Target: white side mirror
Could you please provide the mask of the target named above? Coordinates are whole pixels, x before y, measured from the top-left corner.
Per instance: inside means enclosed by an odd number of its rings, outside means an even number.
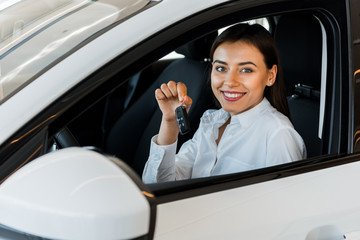
[[[149,231],[150,217],[150,204],[144,194],[149,195],[141,190],[119,166],[101,154],[81,148],[68,148],[42,156],[21,168],[0,185],[0,224],[15,230],[36,236],[54,239],[131,239],[147,235]]]

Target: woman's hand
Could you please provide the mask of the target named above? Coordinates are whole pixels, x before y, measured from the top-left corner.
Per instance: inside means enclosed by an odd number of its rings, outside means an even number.
[[[157,144],[162,145],[168,145],[174,143],[177,139],[178,134],[179,130],[176,119],[175,112],[175,108],[183,104],[186,108],[188,112],[192,103],[192,99],[187,95],[187,90],[186,85],[180,82],[178,83],[171,81],[166,84],[162,84],[160,88],[155,91],[155,96],[158,103],[159,107],[163,114],[160,128],[157,140]]]
[[[162,84],[160,88],[155,91],[155,96],[159,106],[163,114],[163,120],[168,121],[176,121],[175,113],[175,109],[183,103],[186,108],[188,112],[192,103],[192,99],[187,95],[187,90],[186,85],[180,82],[176,84],[174,81],[170,81],[166,84]]]

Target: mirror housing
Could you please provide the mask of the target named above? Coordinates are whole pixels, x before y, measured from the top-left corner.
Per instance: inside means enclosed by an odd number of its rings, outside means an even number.
[[[18,231],[42,237],[56,239],[130,239],[148,235],[150,222],[150,205],[143,193],[125,171],[108,158],[96,152],[77,147],[52,152],[32,161],[17,171],[0,185],[0,224]]]

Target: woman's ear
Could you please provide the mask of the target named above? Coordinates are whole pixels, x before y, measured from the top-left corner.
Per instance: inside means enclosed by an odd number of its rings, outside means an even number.
[[[270,86],[274,85],[274,84],[276,80],[277,72],[278,68],[277,70],[277,65],[274,64],[270,70],[269,69],[267,84],[265,85]]]

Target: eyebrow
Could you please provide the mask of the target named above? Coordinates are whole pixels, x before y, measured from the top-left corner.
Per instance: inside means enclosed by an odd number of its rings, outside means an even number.
[[[258,66],[254,63],[250,61],[246,62],[241,62],[237,64],[241,66],[250,64],[255,66],[256,67]],[[226,65],[229,65],[225,62],[220,60],[214,60],[213,63],[218,63]]]

